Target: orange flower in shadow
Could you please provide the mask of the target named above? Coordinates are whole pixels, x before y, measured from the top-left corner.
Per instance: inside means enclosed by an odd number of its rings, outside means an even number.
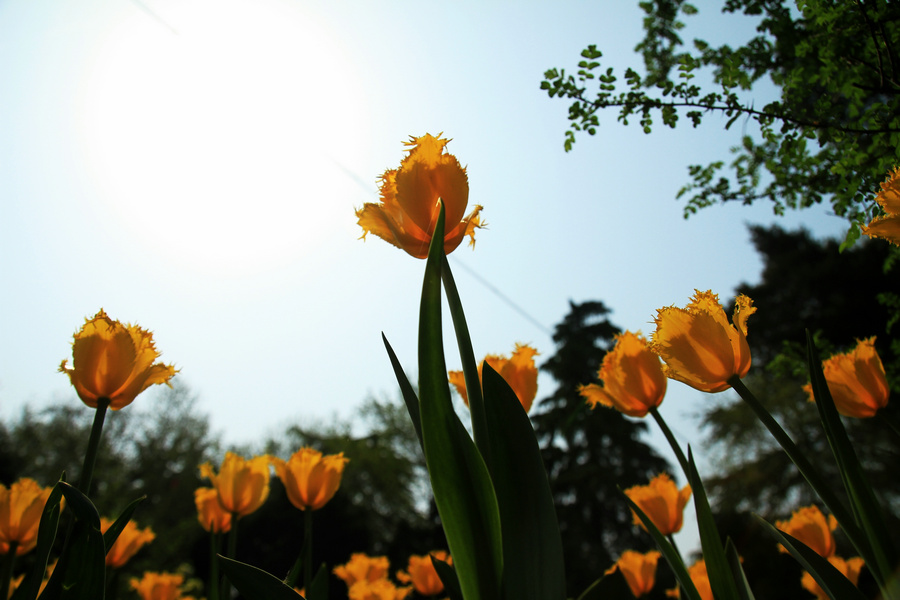
[[[348,461],[341,453],[333,455],[324,455],[320,452],[305,446],[292,455],[288,461],[272,456],[271,461],[275,468],[276,473],[283,483],[289,499],[294,506],[302,510],[319,510],[334,496],[340,485],[343,470]]]
[[[646,340],[640,334],[627,331],[616,337],[616,346],[605,355],[598,374],[601,385],[590,384],[579,387],[579,392],[588,402],[592,408],[598,404],[613,408],[631,417],[644,417],[650,409],[660,405],[666,393],[667,381],[658,355],[650,350]]]
[[[0,483],[0,555],[9,554],[11,544],[16,543],[16,555],[24,555],[36,546],[39,523],[45,506],[52,490],[50,487],[45,488],[40,486],[37,482],[29,478],[20,478],[8,488]]]
[[[217,492],[219,501],[223,509],[240,517],[245,516],[257,510],[268,497],[270,476],[269,463],[270,457],[266,455],[245,459],[228,451],[217,475],[209,462],[200,466],[201,477],[208,478]]]
[[[668,535],[680,531],[683,523],[683,511],[691,495],[691,487],[687,485],[679,491],[674,481],[666,473],[661,473],[650,481],[647,486],[635,486],[625,490],[625,494],[641,509],[663,535]],[[645,528],[637,513],[632,511],[634,523]]]
[[[403,583],[411,583],[414,589],[423,596],[434,596],[444,591],[444,585],[439,577],[432,561],[432,557],[452,565],[452,559],[446,551],[435,551],[428,555],[413,555],[409,557],[407,571],[397,571],[397,579]]]
[[[886,214],[875,218],[866,226],[861,227],[862,233],[872,238],[879,238],[900,245],[900,167],[895,167],[888,175],[885,181],[880,184],[881,190],[876,196],[876,201]]]
[[[607,570],[606,575],[618,569],[626,580],[633,595],[638,598],[649,593],[654,588],[657,563],[662,553],[655,551],[651,551],[645,554],[630,550],[626,550],[620,557],[614,565]]]
[[[890,392],[882,362],[874,347],[875,336],[864,340],[858,340],[857,346],[847,353],[835,355],[823,362],[823,372],[830,392],[838,411],[845,416],[859,418],[871,418],[889,403]],[[804,388],[810,396],[810,401],[814,401],[811,384],[807,384]]]
[[[834,556],[836,549],[835,541],[832,532],[839,526],[833,515],[825,516],[817,506],[811,505],[797,510],[792,513],[792,517],[788,520],[775,522],[777,528],[799,540],[825,558]],[[780,552],[788,552],[785,548],[779,545]]]
[[[517,344],[510,357],[498,355],[487,355],[483,361],[478,364],[479,381],[482,379],[483,365],[485,361],[510,385],[526,412],[529,412],[537,393],[537,381],[538,371],[533,358],[539,353],[529,345]],[[463,371],[450,371],[448,374],[450,382],[460,395],[464,402],[468,407],[468,397]]]
[[[119,535],[111,548],[107,551],[105,564],[112,568],[119,568],[129,561],[142,547],[155,539],[155,535],[150,528],[139,529],[134,521],[129,521]],[[104,534],[113,523],[111,519],[101,518],[101,530]]]

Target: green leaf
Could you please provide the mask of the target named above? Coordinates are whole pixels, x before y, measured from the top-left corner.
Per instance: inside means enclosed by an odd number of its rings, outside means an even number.
[[[132,515],[137,507],[147,496],[142,496],[132,502],[127,506],[116,520],[107,530],[103,535],[105,547],[110,550],[120,534],[130,520]]]
[[[53,488],[44,507],[39,525],[34,564],[13,596],[13,600],[33,600],[37,597],[46,569],[52,547],[57,535],[60,512],[60,503],[62,499],[62,490],[58,483]],[[61,476],[60,481],[65,481],[65,472]]]
[[[637,504],[633,501],[622,491],[626,501],[644,525],[648,532],[654,540],[661,553],[668,563],[681,587],[680,591],[687,600],[702,600],[685,566],[679,553],[658,529],[652,521]]]
[[[431,555],[432,563],[440,579],[444,586],[444,593],[448,595],[449,600],[463,600],[462,592],[460,586],[455,570],[450,564]]]
[[[500,597],[500,582],[503,570],[502,560],[499,511],[487,468],[470,437],[453,409],[443,351],[441,315],[441,262],[443,251],[444,210],[441,206],[427,260],[421,298],[419,328],[419,393],[422,434],[426,464],[431,480],[435,499],[464,597],[468,600],[495,600]]]
[[[405,403],[414,427],[420,446],[423,446],[419,405],[419,400],[414,389],[408,380],[404,371],[385,335],[382,333],[383,342],[387,351]]]
[[[482,373],[484,390],[485,406],[492,460],[491,476],[499,505],[502,534],[504,574],[504,596],[509,599],[562,600],[566,598],[566,586],[562,544],[553,498],[537,440],[531,422],[512,388],[486,361]]]
[[[823,590],[834,600],[863,600],[867,597],[826,559],[792,536],[779,530],[757,515],[757,519],[761,522],[766,530],[776,538],[813,577]]]
[[[739,600],[740,596],[723,549],[720,536],[714,520],[703,485],[695,464],[690,447],[688,453],[689,471],[688,475],[695,506],[702,550],[713,595],[720,600]]]
[[[329,583],[329,572],[325,564],[322,564],[313,579],[306,591],[306,596],[307,600],[327,600],[329,595],[328,593]]]
[[[743,569],[740,557],[735,547],[730,538],[726,540],[725,552],[729,567],[730,567],[732,576],[737,585],[739,595],[742,600],[754,600],[754,596],[751,589]]]
[[[304,598],[285,584],[278,578],[256,567],[219,555],[218,558],[221,568],[234,587],[245,597],[249,600],[296,600]]]
[[[838,465],[855,517],[865,533],[866,545],[857,549],[882,588],[890,578],[897,561],[888,528],[881,509],[844,428],[826,382],[819,357],[809,331],[807,331],[808,357],[810,376],[815,402],[827,438]]]
[[[632,600],[634,596],[628,584],[620,570],[616,570],[603,576],[592,584],[579,596],[577,600]]]

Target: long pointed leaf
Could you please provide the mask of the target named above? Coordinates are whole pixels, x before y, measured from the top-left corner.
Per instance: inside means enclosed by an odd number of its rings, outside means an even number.
[[[47,566],[51,550],[57,534],[60,515],[60,503],[63,497],[61,488],[57,483],[52,490],[44,507],[38,529],[38,534],[35,552],[35,561],[33,566],[22,583],[17,589],[12,600],[33,600],[37,597]],[[59,481],[65,481],[65,473],[63,473]]]
[[[296,600],[304,598],[291,588],[286,585],[278,578],[256,567],[219,555],[220,567],[232,584],[242,595],[250,600]]]
[[[881,587],[889,580],[896,564],[895,550],[880,505],[875,496],[844,428],[825,379],[821,363],[810,335],[807,330],[808,356],[811,381],[816,404],[825,433],[842,475],[853,510],[866,535],[869,544],[856,550],[865,558],[870,569]]]
[[[446,562],[436,558],[431,554],[432,563],[439,577],[445,588],[444,593],[448,596],[449,600],[463,600],[462,592],[460,586],[456,573],[453,567]]]
[[[113,545],[131,518],[136,508],[147,496],[142,496],[129,504],[118,517],[103,534],[104,542],[107,549],[111,549]]]
[[[396,355],[383,332],[382,334],[383,342],[388,353],[391,364],[399,385],[401,393],[407,408],[420,444],[423,447],[419,401],[415,391],[409,381]]]
[[[742,600],[754,600],[754,596],[747,579],[742,566],[740,557],[735,546],[729,537],[726,541],[725,552],[732,575],[737,585],[740,596]]]
[[[466,600],[497,600],[500,596],[500,583],[503,569],[502,560],[499,510],[486,465],[453,409],[443,351],[441,312],[441,257],[443,253],[443,234],[444,212],[441,208],[426,264],[420,309],[419,334],[419,387],[420,413],[425,456],[434,495],[462,591]]]
[[[504,596],[512,600],[562,600],[566,598],[566,585],[562,543],[551,490],[537,440],[531,423],[516,394],[509,385],[489,364],[484,363],[482,376],[485,404],[485,411],[493,468],[491,475],[499,506],[503,536]]]
[[[624,576],[619,569],[616,570],[603,576],[592,584],[579,596],[577,600],[633,600],[634,596]]]

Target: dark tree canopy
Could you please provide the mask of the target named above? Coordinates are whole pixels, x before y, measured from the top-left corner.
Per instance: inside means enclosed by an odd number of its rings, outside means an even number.
[[[900,160],[900,3],[889,0],[860,0],[853,2],[792,2],[772,0],[728,0],[722,3],[723,19],[753,19],[757,33],[741,47],[713,46],[699,38],[686,43],[680,35],[697,8],[683,0],[643,1],[645,38],[635,47],[644,59],[643,75],[630,67],[622,73],[600,67],[602,54],[595,45],[587,46],[574,76],[563,69],[549,69],[541,86],[552,96],[571,99],[565,147],[571,149],[578,131],[594,135],[600,125],[599,112],[607,108],[618,110],[618,119],[626,124],[635,117],[648,134],[657,120],[674,129],[683,115],[696,127],[711,112],[728,116],[726,130],[739,120],[756,122],[758,134],[737,137],[732,159],[689,167],[690,182],[677,195],[688,195],[685,216],[718,202],[751,203],[762,198],[772,201],[775,213],[829,201],[835,212],[854,223],[849,240],[858,236],[857,224],[867,222],[878,209],[873,201],[879,183]],[[774,84],[779,98],[764,105],[753,100],[760,87]],[[700,74],[712,84],[697,83]]]
[[[634,485],[644,485],[659,472],[668,471],[669,465],[641,438],[647,424],[629,419],[614,410],[601,407],[591,410],[577,390],[580,385],[593,382],[605,354],[612,348],[615,335],[621,331],[607,319],[609,311],[601,302],[587,302],[579,304],[570,303],[570,312],[556,328],[553,338],[558,350],[541,368],[553,376],[559,386],[553,394],[541,400],[533,417],[556,504],[564,546],[569,594],[575,598],[611,565],[623,550],[632,549],[645,551],[650,549],[653,541],[632,524],[632,517],[620,491]]]

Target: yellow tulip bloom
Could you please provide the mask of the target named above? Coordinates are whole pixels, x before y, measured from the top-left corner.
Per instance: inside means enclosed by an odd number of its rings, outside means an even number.
[[[105,564],[112,568],[119,568],[132,558],[142,547],[155,539],[155,535],[150,528],[139,529],[134,521],[129,521],[121,532],[112,547],[107,551]],[[104,534],[113,523],[111,519],[101,518],[101,530]]]
[[[663,535],[668,535],[680,531],[683,523],[683,511],[691,495],[691,487],[687,485],[679,491],[674,481],[667,474],[663,473],[652,479],[647,486],[635,486],[625,490],[625,494],[641,509]],[[632,510],[634,523],[644,528],[644,525],[636,513]]]
[[[474,230],[483,226],[479,214],[483,207],[477,205],[469,215],[464,216],[468,201],[468,182],[466,172],[455,156],[446,152],[447,139],[426,134],[420,137],[412,137],[404,144],[409,147],[408,154],[401,162],[399,169],[388,169],[381,177],[380,195],[382,203],[367,203],[355,212],[363,231],[362,239],[372,233],[417,258],[426,258],[439,211],[439,200],[445,206],[444,252],[449,255],[467,235],[474,247]]]
[[[593,408],[598,404],[613,408],[631,417],[644,417],[650,409],[660,405],[666,393],[667,381],[659,357],[649,349],[647,342],[640,334],[627,331],[616,337],[616,346],[605,355],[597,376],[603,385],[591,384],[579,387],[579,392]]]
[[[20,478],[8,488],[0,483],[0,554],[8,554],[12,543],[16,542],[16,555],[22,555],[32,550],[37,542],[38,528],[43,511],[52,489],[41,487],[35,480],[28,478]]]
[[[275,468],[276,475],[281,479],[289,499],[294,506],[302,510],[317,510],[323,507],[334,495],[339,488],[344,467],[349,460],[341,454],[323,456],[321,452],[305,446],[294,453],[287,462],[274,456],[270,459]]]
[[[900,245],[900,167],[896,167],[889,175],[886,180],[880,184],[881,190],[876,196],[876,201],[887,214],[873,219],[868,225],[862,227],[862,233],[872,238],[884,239],[894,244]]]
[[[182,594],[182,586],[184,582],[184,576],[170,573],[144,572],[142,579],[132,578],[130,582],[132,589],[136,590],[142,600],[193,600],[193,598]]]
[[[732,319],[733,325],[728,322],[717,296],[710,291],[704,292],[697,291],[686,308],[668,307],[660,309],[655,320],[656,326],[650,346],[665,362],[664,372],[667,376],[704,392],[719,392],[731,387],[727,380],[735,375],[741,378],[748,372],[752,360],[746,338],[748,317],[756,311],[751,299],[743,295],[738,296]]]
[[[207,531],[213,533],[221,533],[228,532],[231,527],[231,514],[222,507],[218,497],[218,493],[215,488],[202,487],[195,490],[195,502],[198,513],[198,520],[203,528]]]
[[[607,570],[606,574],[619,570],[625,578],[634,597],[638,598],[649,593],[655,585],[655,576],[658,560],[661,556],[661,552],[653,551],[642,553],[627,549],[620,557],[614,565]]]
[[[832,532],[837,528],[838,524],[833,515],[825,516],[817,506],[813,505],[803,507],[793,512],[791,519],[776,522],[777,528],[799,540],[822,556],[827,558],[835,555],[836,547]],[[783,553],[788,551],[782,546],[778,547]]]
[[[269,484],[270,476],[269,463],[270,457],[264,455],[246,459],[228,451],[217,475],[209,463],[205,463],[199,467],[201,476],[209,479],[216,490],[222,507],[227,511],[241,517],[256,511],[266,499],[269,493]]]
[[[59,371],[67,374],[81,400],[90,407],[96,408],[99,399],[108,399],[110,409],[117,410],[129,404],[150,385],[167,383],[177,372],[173,366],[153,362],[160,356],[154,345],[151,333],[136,325],[126,324],[113,320],[101,309],[92,319],[86,319],[85,325],[74,335],[72,368],[68,368],[68,360],[62,360]]]
[[[499,355],[487,355],[482,362],[478,364],[479,381],[482,379],[483,365],[485,361],[510,385],[526,412],[529,412],[537,393],[537,381],[538,371],[533,358],[539,353],[529,345],[518,344],[510,357]],[[467,407],[468,399],[463,371],[450,371],[448,374],[450,382],[460,395]]]
[[[874,347],[875,337],[859,340],[856,347],[847,353],[835,355],[823,362],[823,370],[829,391],[839,412],[847,417],[866,418],[873,417],[879,409],[883,408],[889,403],[890,391],[881,360]],[[804,388],[809,393],[811,401],[815,401],[809,384]]]
[[[452,560],[446,551],[435,551],[427,555],[413,555],[409,558],[407,570],[397,572],[397,579],[403,583],[411,583],[414,589],[423,596],[434,596],[444,591],[444,585],[439,577],[432,561],[432,556],[444,562],[452,564]]]
[[[366,581],[370,582],[382,579],[386,579],[388,575],[389,562],[386,556],[369,556],[363,553],[354,553],[348,562],[333,569],[333,574],[344,581],[349,588],[355,583],[361,581]]]
[[[857,585],[860,572],[865,563],[863,559],[859,557],[852,558],[845,560],[837,556],[829,556],[828,561],[855,585]],[[801,583],[802,587],[811,593],[816,596],[817,600],[829,600],[830,598],[818,584],[810,573],[804,571],[801,577]]]

